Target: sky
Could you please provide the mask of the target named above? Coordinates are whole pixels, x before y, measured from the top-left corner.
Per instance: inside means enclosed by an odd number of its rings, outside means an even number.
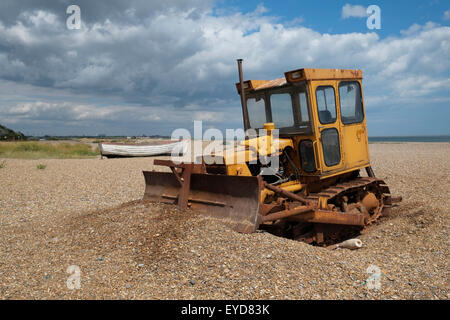
[[[450,2],[441,0],[387,1],[322,1],[298,0],[294,1],[180,0],[110,0],[106,1],[72,0],[1,0],[0,5],[0,124],[29,135],[155,135],[170,135],[175,128],[192,128],[194,120],[202,120],[204,129],[215,127],[221,129],[242,127],[241,107],[235,84],[238,80],[236,59],[243,58],[244,79],[272,79],[282,77],[285,71],[306,67],[362,69],[368,136],[409,135],[450,135]],[[371,4],[380,8],[380,29],[369,29],[367,9]],[[80,29],[68,28],[73,12],[65,12],[71,3],[80,7]]]

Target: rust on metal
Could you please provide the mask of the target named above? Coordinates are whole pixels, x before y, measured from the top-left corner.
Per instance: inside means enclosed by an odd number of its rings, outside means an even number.
[[[266,188],[274,192],[282,195],[292,200],[301,202],[308,205],[309,201],[300,195],[298,194],[293,193],[278,187],[272,185],[267,183],[264,184],[265,188]]]
[[[303,216],[301,215],[292,217],[296,220],[313,223],[332,224],[344,225],[363,226],[365,225],[365,219],[363,215],[359,214],[352,214],[329,211],[316,210],[309,216],[307,215]]]
[[[373,210],[379,207],[380,204],[376,196],[373,192],[368,192],[364,197],[361,202],[363,206],[364,209],[369,213]]]
[[[285,78],[280,78],[272,80],[271,80],[264,83],[254,88],[254,90],[261,90],[265,89],[272,88],[280,87],[286,85],[287,82]]]
[[[233,176],[188,172],[185,168],[192,168],[195,164],[183,164],[176,165],[185,169],[178,178],[174,173],[167,172],[147,171],[143,172],[146,184],[143,200],[175,204],[184,210],[187,206],[200,212],[216,218],[222,219],[226,225],[239,232],[248,233],[254,232],[258,228],[260,221],[259,212],[261,180],[257,177],[249,176]],[[173,164],[163,161],[154,161],[158,164]]]
[[[239,79],[241,102],[242,110],[244,126],[244,130],[248,130],[250,127],[249,115],[248,112],[244,86],[243,80],[242,63],[243,59],[239,59],[237,60],[238,66]]]
[[[342,69],[327,69],[307,68],[303,68],[285,72],[285,78],[290,82],[294,82],[308,80],[323,80],[346,79],[362,79],[362,70]]]
[[[262,217],[262,221],[264,222],[277,220],[286,218],[298,215],[303,213],[310,212],[314,210],[312,207],[308,206],[300,206],[293,209],[285,210],[269,214]]]
[[[392,204],[401,202],[402,201],[402,197],[400,196],[396,196],[398,197],[391,197],[391,200]]]
[[[212,205],[220,206],[225,207],[227,203],[223,202],[215,201],[203,199],[198,199],[190,197],[189,196],[188,200],[190,203],[194,202]],[[168,199],[177,200],[177,196],[173,196],[164,194],[160,197]]]

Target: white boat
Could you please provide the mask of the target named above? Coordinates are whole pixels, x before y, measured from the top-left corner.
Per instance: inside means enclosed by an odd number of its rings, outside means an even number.
[[[182,140],[175,142],[167,141],[157,144],[137,145],[129,144],[109,143],[105,143],[99,142],[99,147],[100,153],[102,157],[141,157],[152,156],[176,153],[177,155],[186,153],[189,144],[187,140]]]

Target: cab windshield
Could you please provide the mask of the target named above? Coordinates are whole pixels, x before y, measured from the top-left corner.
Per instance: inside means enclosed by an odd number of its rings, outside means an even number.
[[[256,129],[263,128],[264,123],[271,122],[275,123],[275,128],[279,129],[281,133],[311,133],[311,127],[308,100],[305,86],[288,87],[274,90],[268,90],[264,92],[253,93],[247,97],[247,106],[251,128]]]

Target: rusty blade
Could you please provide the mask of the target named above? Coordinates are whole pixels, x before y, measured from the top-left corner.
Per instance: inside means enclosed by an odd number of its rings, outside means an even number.
[[[239,232],[248,233],[254,232],[258,228],[260,221],[258,214],[259,210],[260,188],[260,183],[257,177],[232,176],[209,174],[192,174],[190,182],[190,190],[187,196],[189,205],[192,209],[212,217],[219,219],[234,230]],[[176,204],[181,185],[173,173],[144,171],[146,186],[143,200],[155,201]]]

